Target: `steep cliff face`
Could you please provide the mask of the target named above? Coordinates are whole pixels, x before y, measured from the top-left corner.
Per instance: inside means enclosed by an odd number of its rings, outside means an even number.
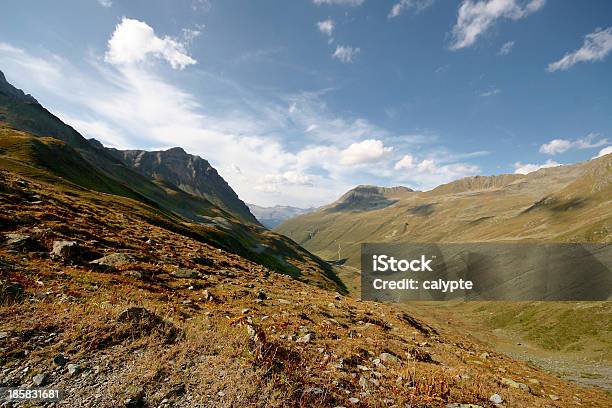
[[[163,151],[126,150],[107,149],[112,155],[137,172],[147,177],[173,184],[185,192],[205,199],[232,214],[243,221],[258,224],[258,222],[249,209],[229,185],[208,162],[200,157],[186,153],[182,148],[176,147]]]

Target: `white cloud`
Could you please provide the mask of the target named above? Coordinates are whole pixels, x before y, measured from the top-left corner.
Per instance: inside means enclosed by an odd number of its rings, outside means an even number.
[[[479,96],[484,97],[488,97],[496,95],[501,93],[501,90],[496,88],[492,88],[492,89],[483,92],[479,94]]]
[[[360,48],[354,48],[350,46],[337,46],[336,49],[332,55],[332,58],[337,59],[344,63],[352,63],[356,55],[360,52]]]
[[[226,77],[221,78],[200,69],[194,71],[203,81],[227,89],[222,95],[204,90],[196,95],[172,82],[149,64],[112,64],[94,55],[85,60],[88,66],[74,65],[54,55],[38,51],[33,54],[0,42],[0,65],[11,82],[36,96],[40,102],[89,137],[95,137],[105,144],[119,148],[160,149],[177,146],[208,159],[244,201],[265,205],[317,206],[333,201],[341,193],[359,184],[406,184],[420,188],[429,188],[464,175],[471,170],[469,165],[454,162],[468,156],[449,153],[426,155],[439,142],[434,135],[410,135],[396,134],[363,118],[333,112],[326,103],[326,96],[335,89],[290,94],[266,93],[258,89],[254,91]],[[434,160],[434,165],[421,164],[420,171],[394,171],[394,166],[407,150],[420,149],[424,146],[428,151],[420,150],[426,159]]]
[[[600,138],[600,135],[594,133],[590,133],[585,137],[571,141],[566,139],[555,139],[540,146],[539,152],[542,153],[552,155],[563,153],[571,149],[589,149],[603,146],[609,143],[608,139],[604,138]]]
[[[468,0],[464,0],[459,8],[457,21],[452,31],[453,41],[450,47],[451,50],[456,50],[468,47],[474,44],[480,35],[486,32],[494,25],[496,21],[502,18],[516,20],[522,19],[539,10],[545,5],[545,0],[482,0],[478,1]]]
[[[351,144],[350,146],[341,152],[340,162],[344,165],[355,165],[378,162],[394,149],[391,147],[385,147],[383,142],[380,140],[372,139],[368,139],[361,142]]]
[[[416,166],[415,160],[413,156],[409,154],[405,154],[400,160],[395,163],[394,168],[396,170],[408,169],[412,169]]]
[[[97,0],[98,3],[104,7],[106,7],[108,8],[112,6],[112,0]]]
[[[514,41],[509,41],[503,44],[498,52],[498,55],[502,56],[507,55],[511,53],[514,47],[515,43]]]
[[[121,22],[117,25],[113,34],[108,43],[108,50],[105,56],[105,60],[110,63],[117,65],[127,65],[145,61],[152,57],[166,60],[175,69],[184,69],[185,67],[196,63],[195,59],[188,55],[184,44],[168,36],[161,38],[156,35],[152,27],[144,22],[124,17]]]
[[[332,36],[335,26],[335,22],[331,19],[321,21],[317,22],[317,26],[319,31],[324,34],[328,36]]]
[[[548,65],[547,69],[550,73],[559,70],[567,70],[576,64],[582,62],[602,61],[612,50],[612,26],[604,30],[599,29],[587,35],[581,48],[565,55],[564,57],[557,61]]]
[[[612,154],[612,146],[608,146],[600,150],[600,152],[595,156],[592,158],[598,158],[608,154]]]
[[[395,163],[394,170],[398,171],[405,170],[410,170],[409,174],[413,177],[417,178],[433,180],[439,181],[439,183],[446,182],[470,175],[477,174],[480,170],[479,166],[462,163],[441,164],[440,159],[428,158],[419,161],[413,156],[408,154],[403,156],[400,160]]]
[[[351,6],[359,6],[364,3],[365,0],[313,0],[313,3],[317,5],[325,4],[330,5]]]
[[[419,12],[431,6],[434,2],[434,0],[401,0],[394,4],[388,15],[388,18],[393,18],[397,17],[402,14],[402,13],[411,9],[415,11],[415,12]]]
[[[536,171],[540,169],[560,166],[563,165],[555,161],[549,159],[545,163],[541,164],[523,164],[519,162],[515,162],[515,174],[527,174]]]

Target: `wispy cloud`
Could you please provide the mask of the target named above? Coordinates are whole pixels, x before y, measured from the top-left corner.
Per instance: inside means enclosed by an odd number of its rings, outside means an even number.
[[[328,5],[352,6],[359,6],[365,2],[365,0],[313,0],[313,3],[317,5],[327,4]]]
[[[575,140],[561,139],[555,139],[545,144],[541,145],[539,151],[542,153],[550,155],[554,155],[563,153],[571,149],[587,149],[600,147],[609,144],[608,138],[601,138],[601,135],[594,133],[590,133],[584,137]]]
[[[515,163],[515,174],[527,174],[544,168],[548,168],[555,167],[563,165],[555,161],[549,159],[545,163],[539,164],[525,164],[518,162]]]
[[[475,171],[476,166],[462,162],[472,157],[449,153],[440,148],[440,140],[433,134],[397,134],[362,117],[333,111],[327,104],[327,98],[334,89],[292,93],[279,93],[273,90],[252,92],[248,86],[200,69],[189,53],[187,44],[181,39],[182,48],[165,53],[146,45],[140,50],[133,50],[135,42],[121,39],[122,48],[111,40],[102,55],[91,54],[84,64],[75,65],[56,55],[39,50],[34,53],[0,42],[0,64],[10,80],[32,93],[44,104],[88,138],[95,137],[105,144],[120,148],[165,148],[178,145],[209,160],[244,200],[264,205],[289,204],[301,206],[320,205],[334,200],[339,194],[360,183],[409,184],[414,187],[428,188]],[[177,71],[183,66],[207,82],[217,82],[232,92],[221,94],[196,94],[177,85],[165,75],[164,64],[174,65]],[[410,148],[419,152],[418,171],[396,171],[394,167]],[[156,43],[168,37],[138,25],[148,39]],[[193,64],[183,65],[185,56],[193,59]],[[113,40],[120,25],[109,36]],[[184,56],[177,57],[177,50]]]
[[[335,22],[331,19],[327,19],[322,21],[317,22],[317,27],[319,31],[325,35],[330,36],[332,36],[335,26]]]
[[[612,50],[612,26],[604,30],[599,29],[587,35],[581,48],[567,54],[559,60],[548,65],[547,70],[551,72],[568,70],[576,64],[582,62],[593,62],[603,60]]]
[[[112,6],[112,0],[97,0],[98,3],[104,7],[108,8]]]
[[[346,46],[342,46],[338,45],[331,57],[345,63],[352,63],[356,55],[360,53],[360,48],[356,47]]]
[[[511,53],[514,47],[515,43],[514,41],[509,41],[503,44],[498,52],[498,55],[502,56],[507,55]]]
[[[527,1],[517,0],[482,0],[478,1],[468,0],[464,0],[459,8],[457,21],[452,31],[453,42],[450,46],[450,50],[457,50],[472,46],[482,34],[486,33],[498,20],[503,19],[520,20],[541,9],[545,4],[545,0],[531,0]]]
[[[480,93],[479,96],[484,97],[488,97],[497,95],[501,93],[501,90],[497,88],[493,88],[491,89]]]
[[[388,15],[388,18],[394,18],[399,16],[403,13],[407,11],[412,10],[417,13],[433,5],[434,0],[401,0],[393,5]]]

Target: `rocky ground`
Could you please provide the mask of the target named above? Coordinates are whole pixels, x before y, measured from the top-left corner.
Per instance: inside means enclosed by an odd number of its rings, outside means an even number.
[[[64,389],[65,397],[57,406],[134,407],[282,406],[471,407],[609,407],[612,401],[607,393],[569,383],[494,351],[476,339],[467,338],[459,328],[433,324],[394,306],[360,301],[270,271],[239,256],[201,242],[142,215],[130,203],[116,201],[109,195],[66,189],[58,191],[51,185],[23,179],[4,171],[0,175],[0,226],[4,240],[0,253],[0,387],[47,387]],[[21,406],[17,403],[0,403],[0,406]]]

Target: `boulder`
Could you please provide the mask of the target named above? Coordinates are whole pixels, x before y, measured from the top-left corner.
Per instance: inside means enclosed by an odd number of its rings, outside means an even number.
[[[201,275],[197,270],[184,268],[181,268],[176,271],[172,272],[172,276],[176,278],[195,279],[199,278],[202,276]]]
[[[91,265],[97,266],[105,268],[113,268],[133,262],[135,261],[130,255],[122,253],[113,253],[103,257],[90,262]]]
[[[53,242],[53,247],[50,256],[60,258],[67,261],[75,261],[80,259],[82,253],[80,245],[75,241],[70,241],[62,240]]]
[[[18,233],[10,233],[5,235],[6,240],[5,244],[9,249],[21,252],[26,252],[40,250],[41,246],[37,239],[29,235]]]

